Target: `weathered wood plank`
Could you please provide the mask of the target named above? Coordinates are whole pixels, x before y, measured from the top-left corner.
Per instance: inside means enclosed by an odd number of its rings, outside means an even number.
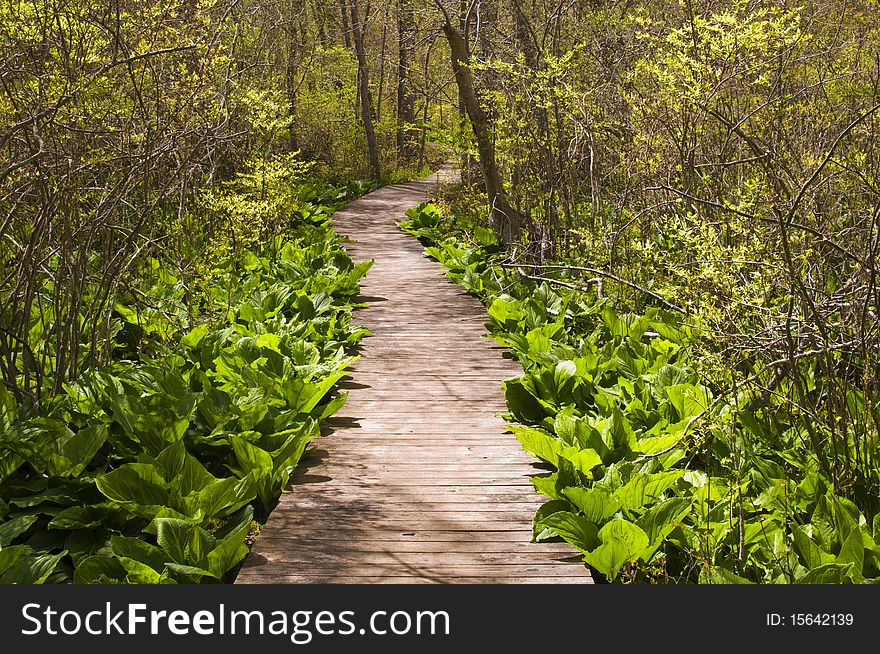
[[[570,576],[546,577],[530,576],[513,577],[509,573],[493,577],[457,577],[447,576],[443,578],[423,577],[408,575],[395,576],[387,573],[380,576],[343,576],[335,574],[313,575],[296,575],[258,574],[252,573],[240,576],[236,583],[253,584],[326,584],[330,583],[351,584],[496,584],[534,584],[547,585],[593,583],[590,577],[581,578]]]
[[[530,478],[547,472],[523,451],[499,415],[507,412],[500,383],[522,373],[520,368],[495,342],[484,337],[487,315],[479,302],[448,281],[441,267],[424,257],[420,245],[394,227],[406,208],[418,204],[430,188],[426,183],[384,188],[354,203],[333,218],[338,230],[355,241],[347,246],[353,258],[375,260],[356,300],[366,305],[355,312],[355,322],[372,330],[356,351],[361,356],[340,384],[349,394],[347,405],[322,428],[323,435],[297,468],[239,574],[236,583],[591,583],[578,553],[563,542],[532,543],[532,517],[547,499],[535,493]]]
[[[511,574],[536,577],[564,576],[570,573],[571,564],[552,561],[545,563],[514,563],[506,565],[504,563],[471,561],[467,564],[430,562],[421,564],[390,560],[387,562],[367,563],[374,575],[379,572],[401,576],[428,576],[435,579],[462,577],[498,577]],[[304,572],[302,565],[291,562],[268,559],[264,561],[255,560],[246,567],[255,570],[270,566],[282,576],[301,574]],[[336,570],[339,575],[346,576],[371,574],[364,571],[360,562],[334,561],[329,564]],[[312,566],[311,573],[316,574],[315,566]]]
[[[402,538],[395,540],[370,540],[360,539],[355,542],[340,539],[296,538],[280,537],[271,533],[260,536],[266,543],[277,542],[277,546],[271,551],[282,550],[292,556],[298,556],[297,552],[303,552],[306,557],[312,552],[329,552],[339,554],[346,552],[361,554],[366,553],[391,553],[412,554],[438,552],[452,553],[509,554],[515,555],[524,554],[534,556],[534,543],[526,540],[511,541],[507,540],[462,541],[438,540],[406,540]],[[565,543],[542,543],[542,549],[551,557],[580,557]]]

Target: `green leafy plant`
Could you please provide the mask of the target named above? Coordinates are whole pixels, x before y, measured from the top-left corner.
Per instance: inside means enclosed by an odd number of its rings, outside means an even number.
[[[489,337],[516,354],[524,373],[503,383],[513,433],[526,450],[553,470],[533,478],[533,485],[547,500],[534,518],[534,539],[562,538],[578,550],[600,579],[616,582],[785,583],[863,583],[880,579],[879,517],[866,515],[851,501],[839,495],[815,456],[787,434],[773,435],[762,418],[748,409],[747,396],[732,396],[703,375],[692,354],[705,336],[673,314],[654,307],[641,314],[617,313],[606,302],[577,291],[528,280],[502,266],[492,243],[467,236],[435,207],[424,206],[412,212],[401,226],[428,245],[426,252],[447,267],[447,275],[487,303]]]
[[[327,218],[351,194],[365,190],[310,183],[285,187],[287,193],[302,193],[281,203],[291,211],[288,239],[269,242],[262,251],[227,252],[200,279],[200,320],[186,327],[185,310],[180,320],[167,318],[180,306],[180,279],[150,259],[152,310],[146,313],[129,307],[122,297],[116,311],[122,322],[137,329],[137,339],[107,366],[87,369],[50,401],[38,406],[18,401],[0,386],[0,583],[189,583],[227,581],[248,551],[248,537],[257,521],[265,519],[289,481],[290,474],[320,431],[320,423],[343,405],[347,395],[336,386],[355,357],[346,353],[367,331],[351,323],[352,298],[372,262],[355,265],[345,253]]]

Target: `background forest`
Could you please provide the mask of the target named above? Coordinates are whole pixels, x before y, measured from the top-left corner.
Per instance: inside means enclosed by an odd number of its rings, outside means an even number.
[[[604,579],[643,581],[863,582],[880,577],[878,322],[880,26],[877,2],[484,0],[480,2],[335,0],[83,2],[1,0],[0,5],[0,421],[0,582],[226,580],[244,555],[252,519],[266,516],[319,425],[345,398],[332,392],[363,332],[351,324],[352,299],[368,266],[351,263],[327,220],[334,209],[378,184],[412,178],[446,161],[460,168],[463,181],[407,222],[458,280],[487,302],[493,335],[523,362],[524,378],[505,387],[520,441],[555,471],[536,487],[550,499],[535,521],[535,538],[564,537]]]

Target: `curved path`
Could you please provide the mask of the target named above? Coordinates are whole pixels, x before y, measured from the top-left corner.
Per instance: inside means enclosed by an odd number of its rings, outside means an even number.
[[[354,202],[333,217],[336,230],[356,241],[347,248],[354,260],[375,260],[358,297],[369,305],[357,311],[355,320],[373,330],[360,349],[362,356],[343,385],[351,395],[342,410],[329,421],[329,433],[318,441],[318,450],[302,461],[237,577],[236,583],[590,583],[590,577],[575,551],[564,543],[530,543],[532,515],[542,502],[528,480],[539,471],[496,415],[506,409],[500,382],[522,371],[483,335],[484,306],[446,279],[441,265],[424,257],[421,244],[395,227],[406,209],[429,197],[434,182],[421,181],[382,188]]]

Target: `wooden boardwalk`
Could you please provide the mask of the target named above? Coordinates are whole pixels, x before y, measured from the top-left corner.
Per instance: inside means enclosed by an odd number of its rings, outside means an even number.
[[[528,480],[539,471],[496,415],[506,409],[500,382],[521,372],[484,334],[485,308],[445,278],[441,265],[424,257],[421,244],[395,227],[405,210],[426,198],[433,183],[424,181],[385,187],[349,205],[333,219],[337,230],[357,241],[348,247],[353,260],[376,260],[362,284],[361,298],[369,307],[356,311],[356,321],[374,331],[362,344],[361,357],[342,386],[350,391],[349,401],[331,421],[329,433],[317,441],[318,451],[302,461],[239,573],[235,583],[588,583],[592,580],[576,552],[565,543],[530,543],[531,519],[542,502]]]

